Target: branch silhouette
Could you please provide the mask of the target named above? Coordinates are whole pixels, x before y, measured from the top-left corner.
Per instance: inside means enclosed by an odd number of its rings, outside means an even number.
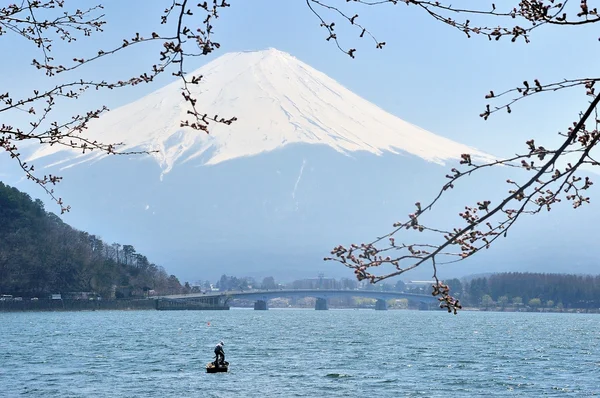
[[[470,154],[463,154],[460,163],[466,170],[458,170],[455,166],[447,176],[449,180],[426,206],[416,203],[416,211],[408,215],[405,221],[394,223],[391,231],[366,243],[336,246],[325,260],[338,262],[353,270],[358,280],[369,280],[372,284],[409,271],[429,262],[433,270],[432,294],[439,297],[441,307],[455,314],[461,307],[460,302],[450,294],[449,287],[438,280],[437,265],[461,261],[487,248],[500,237],[505,237],[508,231],[523,214],[534,215],[565,199],[577,208],[591,200],[583,194],[593,184],[589,177],[579,177],[577,173],[582,165],[600,165],[589,154],[599,141],[597,109],[599,100],[594,87],[599,77],[565,79],[543,84],[537,79],[523,81],[521,85],[495,94],[492,89],[484,97],[490,101],[500,101],[512,95],[507,101],[493,107],[489,102],[480,116],[485,120],[502,109],[511,114],[513,105],[534,95],[583,86],[586,95],[592,98],[588,107],[565,133],[559,133],[565,140],[555,149],[548,149],[535,143],[533,139],[526,141],[528,152],[482,164],[474,164]],[[545,25],[554,26],[575,26],[600,22],[596,8],[589,8],[586,0],[574,5],[567,0],[560,3],[545,0],[519,1],[517,6],[498,11],[495,4],[491,3],[488,9],[464,9],[439,2],[412,0],[395,0],[365,1],[357,0],[352,2],[367,6],[398,5],[416,6],[433,18],[465,33],[468,38],[479,34],[496,41],[508,36],[513,43],[521,38],[529,44],[533,30]],[[421,223],[421,216],[434,208],[459,179],[499,165],[533,172],[523,183],[507,180],[511,190],[493,207],[490,200],[481,200],[458,214],[464,224],[447,231]],[[396,243],[400,234],[413,231],[426,235],[424,243]],[[352,24],[358,15],[353,16],[352,21],[337,7],[314,0],[306,0],[326,10],[333,11]],[[518,22],[511,26],[489,26],[484,24],[486,19],[512,20]],[[561,169],[558,164],[559,159],[578,155],[577,161]],[[352,57],[356,56],[356,49],[344,50],[334,35],[337,46]],[[593,114],[595,129],[589,130],[585,127]],[[442,243],[431,243],[433,235],[443,236]],[[376,272],[383,266],[391,266],[392,272]],[[454,19],[452,15],[465,15],[469,17],[461,21]],[[324,22],[324,18],[319,14],[322,25],[328,29],[333,25]],[[481,23],[474,23],[469,18],[485,18]],[[441,261],[440,257],[455,258],[448,261]]]
[[[118,147],[124,143],[103,143],[86,137],[85,132],[91,120],[99,117],[109,109],[105,106],[76,115],[66,120],[53,120],[58,98],[77,100],[92,88],[96,90],[112,90],[153,82],[155,77],[170,69],[177,70],[171,74],[182,78],[182,94],[189,106],[188,119],[181,121],[181,125],[207,133],[209,124],[214,122],[229,124],[235,121],[235,117],[227,118],[212,116],[198,109],[189,89],[189,84],[198,84],[202,76],[187,77],[184,68],[184,59],[188,56],[199,56],[208,54],[221,45],[212,40],[212,20],[218,17],[218,11],[230,5],[224,1],[189,5],[187,0],[173,1],[160,17],[160,25],[173,26],[172,35],[160,35],[152,31],[145,37],[138,33],[107,50],[98,49],[94,55],[87,57],[77,57],[59,62],[52,55],[52,45],[57,40],[70,43],[103,31],[106,22],[102,4],[85,9],[70,10],[67,5],[76,3],[65,0],[28,0],[0,8],[0,37],[6,39],[16,35],[35,45],[41,52],[42,60],[32,59],[32,65],[38,70],[43,70],[47,77],[66,76],[67,82],[59,84],[50,89],[35,89],[32,95],[22,98],[16,98],[8,92],[0,95],[0,115],[15,111],[24,112],[32,118],[28,126],[15,126],[5,123],[0,126],[0,147],[16,161],[27,177],[42,187],[60,207],[62,213],[71,210],[49,185],[55,185],[63,179],[59,175],[39,176],[33,166],[23,161],[19,148],[22,142],[31,141],[43,145],[57,145],[83,151],[99,151],[115,155],[130,155],[149,154],[156,151],[133,151],[119,152]],[[126,52],[134,46],[156,41],[163,42],[163,48],[159,53],[159,61],[145,72],[127,79],[114,81],[100,80],[84,80],[72,74],[89,64],[118,53]],[[197,14],[205,14],[204,18],[199,22],[193,17]],[[55,18],[45,19],[54,14]]]

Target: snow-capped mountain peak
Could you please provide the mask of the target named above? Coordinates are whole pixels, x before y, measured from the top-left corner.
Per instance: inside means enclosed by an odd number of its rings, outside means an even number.
[[[197,109],[209,114],[227,118],[234,116],[238,119],[230,125],[212,123],[207,134],[179,125],[182,120],[189,119],[188,106],[181,94],[181,82],[178,80],[138,100],[109,112],[89,124],[88,134],[105,142],[125,142],[124,150],[160,150],[154,154],[164,173],[168,173],[176,163],[195,159],[209,166],[235,158],[255,155],[296,143],[326,145],[342,153],[365,151],[380,155],[387,151],[394,153],[406,152],[436,163],[458,158],[464,153],[487,158],[486,154],[464,145],[431,133],[404,121],[356,95],[334,80],[285,52],[270,48],[262,51],[227,53],[198,69],[189,75],[203,76],[201,84],[189,86],[197,99]],[[32,160],[60,150],[49,146],[33,153]],[[103,154],[93,153],[85,156],[86,160]]]

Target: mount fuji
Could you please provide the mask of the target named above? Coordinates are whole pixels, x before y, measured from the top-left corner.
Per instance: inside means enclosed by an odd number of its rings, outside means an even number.
[[[336,81],[283,51],[271,50],[227,53],[191,73],[203,77],[199,85],[190,85],[200,111],[238,120],[229,125],[211,123],[208,134],[179,125],[188,115],[179,80],[133,102],[109,112],[91,122],[85,135],[103,142],[125,142],[121,150],[159,150],[148,156],[116,157],[93,152],[86,155],[56,146],[37,149],[27,160],[65,177],[58,188],[61,195],[74,209],[62,218],[73,226],[100,235],[104,240],[130,244],[153,261],[186,280],[217,279],[222,273],[284,279],[316,275],[319,271],[329,275],[353,277],[342,266],[322,260],[335,245],[368,240],[390,230],[391,224],[413,210],[415,201],[433,197],[443,182],[449,168],[464,152],[481,161],[493,159],[492,155],[413,126],[351,92]],[[473,190],[451,198],[451,203],[463,205],[472,202]],[[414,276],[431,277],[431,269],[426,269]],[[455,213],[441,216],[441,222],[456,218]],[[488,189],[479,184],[474,192]],[[522,258],[519,251],[512,258]]]
[[[186,113],[190,108],[181,94],[181,82],[176,81],[136,101],[108,113],[90,123],[87,135],[104,142],[126,141],[121,150],[160,150],[153,156],[164,174],[170,172],[175,165],[197,160],[206,165],[213,165],[237,158],[258,155],[298,143],[325,145],[341,153],[363,151],[379,155],[385,152],[397,154],[403,152],[417,156],[425,160],[442,164],[444,160],[460,158],[462,152],[485,158],[489,156],[467,146],[433,134],[397,118],[358,96],[324,74],[284,52],[272,48],[262,51],[227,53],[190,74],[203,77],[201,85],[190,85],[191,92],[198,100],[196,107],[210,114],[217,113],[221,116],[235,115],[239,120],[230,125],[212,124],[209,136],[187,127],[180,127],[180,121],[190,118]],[[31,160],[59,151],[59,146],[41,148],[32,155]],[[103,154],[81,155],[87,162]],[[66,157],[60,163],[72,161],[73,157]]]

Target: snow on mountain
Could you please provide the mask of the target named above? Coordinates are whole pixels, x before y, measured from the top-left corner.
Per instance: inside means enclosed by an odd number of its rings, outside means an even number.
[[[487,158],[487,155],[475,149],[431,133],[404,121],[356,95],[331,78],[284,52],[272,48],[262,51],[227,53],[190,74],[203,77],[201,84],[189,86],[198,100],[197,109],[209,114],[227,118],[235,116],[239,119],[230,125],[211,124],[209,135],[187,127],[181,128],[180,121],[190,118],[186,113],[189,107],[181,94],[181,80],[176,81],[136,101],[111,111],[90,123],[86,134],[103,142],[124,142],[123,150],[159,150],[155,157],[165,175],[176,163],[197,159],[208,165],[214,165],[227,160],[264,153],[294,143],[320,144],[328,146],[342,153],[364,151],[379,155],[385,152],[413,154],[428,161],[443,164],[445,160],[459,158],[462,153],[469,153],[473,156]],[[40,149],[31,156],[30,161],[61,150],[57,146]],[[69,156],[84,161],[103,155],[99,152],[89,155]]]

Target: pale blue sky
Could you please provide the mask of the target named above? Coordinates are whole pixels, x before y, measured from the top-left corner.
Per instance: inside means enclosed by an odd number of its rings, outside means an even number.
[[[358,31],[345,29],[346,23],[324,9],[322,15],[335,17],[343,46],[357,48],[356,59],[352,59],[338,50],[332,42],[325,41],[326,33],[303,0],[230,0],[231,7],[221,11],[221,17],[214,22],[215,40],[221,43],[222,48],[212,55],[188,60],[187,70],[191,71],[227,52],[273,47],[289,53],[328,75],[359,95],[401,118],[435,133],[497,153],[510,154],[525,147],[523,142],[531,136],[555,141],[559,130],[564,131],[588,101],[580,88],[559,95],[549,94],[527,100],[514,107],[512,115],[496,114],[486,123],[478,116],[486,104],[484,96],[490,89],[499,92],[512,87],[525,79],[539,78],[544,82],[589,75],[597,61],[598,36],[587,27],[564,28],[542,27],[535,32],[532,43],[491,42],[483,36],[467,39],[464,34],[434,20],[418,8],[402,4],[369,7],[333,0],[348,9],[357,10],[359,21],[368,27],[379,39],[387,43],[383,50],[376,50],[369,38],[358,39]],[[54,44],[55,58],[67,62],[74,57],[86,57],[101,48],[106,50],[137,32],[146,36],[154,30],[160,30],[159,15],[171,1],[107,0],[102,2],[109,22],[106,32],[72,46]],[[0,51],[10,55],[11,63],[4,62],[0,76],[0,91],[24,92],[42,84],[50,84],[41,72],[28,65],[33,57],[40,57],[30,43],[6,36],[0,40]],[[158,62],[158,46],[144,45],[80,70],[86,76],[111,79],[127,78]],[[77,104],[75,108],[104,104],[114,108],[136,99],[175,79],[171,76],[164,76],[153,84],[95,93]],[[498,20],[491,23],[511,23],[511,20]],[[481,4],[486,2],[479,0],[463,2]],[[97,2],[86,0],[91,6]]]

